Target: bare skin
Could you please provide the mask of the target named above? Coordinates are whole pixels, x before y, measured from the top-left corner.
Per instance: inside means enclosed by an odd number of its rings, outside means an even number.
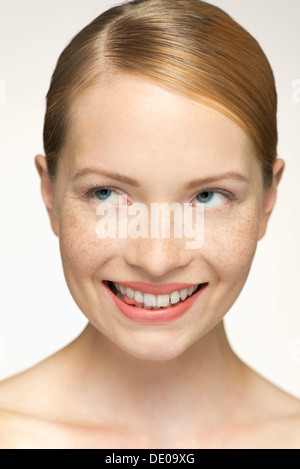
[[[206,105],[193,102],[172,93],[141,77],[120,75],[111,83],[85,93],[73,107],[73,119],[67,145],[63,153],[57,181],[53,184],[49,179],[44,156],[38,155],[35,160],[42,184],[42,193],[54,232],[59,238],[66,281],[74,299],[89,321],[89,325],[76,340],[54,355],[27,371],[2,382],[0,386],[0,448],[300,448],[300,401],[283,392],[250,369],[233,353],[226,338],[222,319],[237,298],[247,279],[258,241],[264,236],[275,202],[277,189],[285,164],[278,158],[273,166],[274,182],[267,192],[263,187],[261,171],[248,136],[231,120]],[[220,188],[234,194],[232,201],[221,195],[216,195],[216,203],[206,209],[205,241],[201,250],[186,250],[182,239],[98,239],[95,232],[97,199],[82,196],[88,187],[110,187],[133,202],[190,202],[205,190]],[[143,325],[122,316],[103,291],[102,280],[121,281],[141,281],[157,284],[176,282],[209,283],[205,296],[194,304],[183,317],[164,325]],[[139,181],[139,189],[101,175],[87,176],[74,186],[73,177],[82,168],[96,165],[106,170],[113,170]],[[193,179],[219,175],[221,167],[222,172],[239,172],[248,182],[228,179],[187,190],[182,187]]]
[[[181,356],[182,368],[178,362],[143,365],[131,357],[127,357],[128,364],[126,369],[118,351],[113,351],[109,359],[98,363],[98,376],[95,376],[95,358],[99,356],[98,349],[99,334],[90,326],[80,338],[61,351],[35,367],[2,383],[0,388],[1,418],[0,428],[1,448],[203,448],[299,448],[300,412],[299,401],[283,392],[256,374],[238,360],[224,340],[223,328],[219,326],[220,343],[216,343],[216,351],[222,349],[225,357],[223,369],[220,360],[218,372],[208,364],[214,360],[203,361],[199,360],[197,369],[183,366],[183,362],[202,350],[198,343],[185,356]],[[91,384],[97,388],[97,397],[91,391]],[[86,342],[94,342],[90,348]],[[187,379],[183,385],[185,374]]]

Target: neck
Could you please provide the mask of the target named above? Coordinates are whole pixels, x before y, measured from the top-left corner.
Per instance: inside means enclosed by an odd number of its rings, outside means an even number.
[[[124,352],[89,324],[80,337],[68,347],[70,360],[75,358],[80,375],[72,376],[73,392],[77,381],[82,393],[82,382],[86,384],[87,401],[92,408],[95,419],[102,419],[106,408],[108,413],[105,417],[123,425],[129,424],[153,430],[158,427],[163,432],[165,427],[169,433],[171,423],[173,428],[177,428],[180,422],[185,422],[188,415],[191,421],[199,419],[209,422],[213,416],[221,415],[224,420],[224,412],[229,411],[231,403],[241,391],[241,374],[245,372],[245,367],[232,351],[227,340],[222,321],[218,326],[196,342],[180,356],[166,361],[154,361],[138,359]],[[90,406],[86,414],[91,415]]]

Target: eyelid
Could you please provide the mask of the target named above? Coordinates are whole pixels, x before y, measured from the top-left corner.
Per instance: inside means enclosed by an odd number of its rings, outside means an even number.
[[[219,187],[204,187],[204,188],[197,191],[196,194],[196,195],[200,194],[204,192],[214,192],[223,194],[228,196],[229,197],[234,197],[234,195],[232,192],[225,189],[223,189]]]
[[[96,192],[100,190],[107,189],[115,192],[121,195],[125,195],[120,193],[118,189],[108,185],[100,185],[98,186],[94,186],[89,189],[85,192],[85,197],[92,197]]]

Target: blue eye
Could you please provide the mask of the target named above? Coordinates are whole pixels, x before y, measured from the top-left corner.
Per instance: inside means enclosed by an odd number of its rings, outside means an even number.
[[[98,187],[90,190],[86,195],[87,198],[91,197],[97,201],[100,202],[107,202],[112,204],[115,205],[121,204],[122,205],[127,205],[127,198],[121,195],[117,192],[114,190],[107,187]]]
[[[198,194],[196,198],[198,202],[199,202],[209,207],[218,207],[223,205],[227,202],[229,198],[222,194],[214,191],[207,190]]]
[[[102,188],[98,190],[94,193],[95,198],[100,201],[107,201],[110,196],[113,192],[112,190],[106,188]]]

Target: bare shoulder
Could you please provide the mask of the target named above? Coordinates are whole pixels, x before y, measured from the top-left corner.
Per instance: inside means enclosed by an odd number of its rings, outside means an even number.
[[[85,407],[82,403],[82,375],[74,373],[74,358],[69,359],[69,348],[68,346],[25,371],[0,382],[0,449],[71,449],[90,448],[102,446],[110,447],[105,442],[103,436],[108,433],[105,426],[97,428],[89,424],[85,411]]]
[[[300,449],[300,413],[298,408],[295,408],[295,411],[287,414],[283,413],[268,420],[259,423],[250,430],[249,435],[253,435],[253,438],[249,438],[249,442],[253,441],[257,442],[252,446],[250,442],[250,449]]]
[[[270,421],[268,427],[270,435],[275,439],[278,435],[278,443],[277,448],[288,449],[300,449],[300,401],[296,398],[282,391],[282,399],[278,399],[278,418]]]
[[[277,423],[277,429],[278,433],[281,432],[282,436],[282,444],[280,449],[300,449],[300,411],[297,409],[297,413],[291,414],[281,421],[279,420]]]
[[[253,424],[248,425],[249,435],[253,435],[253,441],[257,439],[257,447],[263,447],[277,449],[300,449],[300,400],[251,370],[250,378],[252,382],[251,392],[245,402],[251,410],[253,417]]]
[[[56,376],[51,370],[51,366],[46,362],[0,383],[0,449],[86,449],[111,448],[113,443],[117,448],[115,430],[105,425],[94,426],[83,420],[81,413],[75,413],[80,407],[78,401],[74,402],[71,389],[72,381],[69,387],[60,382],[66,379],[69,383],[69,379],[60,373]],[[40,377],[47,373],[43,381]]]
[[[59,354],[55,354],[26,370],[4,380],[0,382],[0,409],[17,413],[32,414],[36,414],[49,403],[49,399],[53,390],[57,388],[60,378],[61,371],[58,365],[59,361],[56,357]]]
[[[60,387],[62,384],[62,375],[63,371],[53,363],[57,362],[55,354],[47,359],[27,370],[5,380],[0,383],[0,449],[32,449],[57,447],[59,441],[59,447],[66,443],[66,435],[65,426],[60,423],[59,414],[62,407],[62,399],[60,399]]]
[[[65,448],[68,440],[66,434],[60,426],[49,421],[37,418],[33,416],[7,410],[3,409],[0,409],[0,449],[42,449]]]

